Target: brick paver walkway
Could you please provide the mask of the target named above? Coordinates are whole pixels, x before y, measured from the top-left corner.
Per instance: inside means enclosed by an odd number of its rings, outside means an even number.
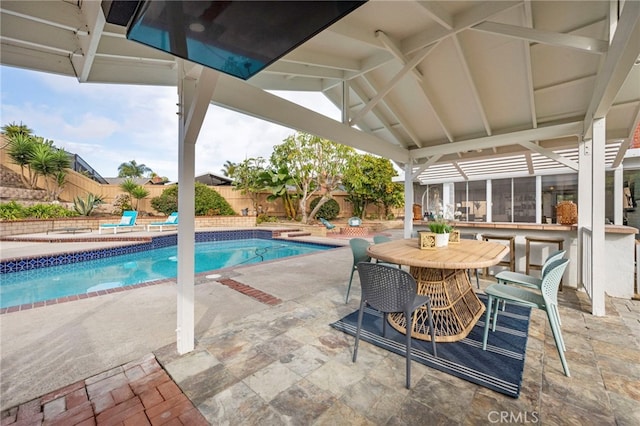
[[[75,383],[13,408],[1,412],[0,425],[24,426],[31,425],[83,425],[129,425],[133,426],[152,425],[205,425],[209,424],[157,361],[151,353],[141,360],[120,366],[84,380]]]

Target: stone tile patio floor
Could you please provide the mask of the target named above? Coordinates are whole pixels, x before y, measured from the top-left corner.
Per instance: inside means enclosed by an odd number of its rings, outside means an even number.
[[[221,333],[199,337],[195,351],[180,357],[171,344],[142,359],[104,372],[3,412],[1,425],[24,425],[52,424],[67,425],[174,425],[229,424],[245,425],[314,424],[320,425],[429,424],[490,424],[501,418],[501,423],[624,425],[640,425],[640,352],[637,345],[640,328],[640,302],[609,299],[608,311],[617,313],[604,319],[596,319],[585,313],[581,293],[567,291],[563,296],[563,318],[572,378],[565,378],[543,317],[534,311],[522,393],[519,399],[513,399],[414,363],[412,390],[403,388],[403,358],[364,343],[357,364],[351,364],[352,338],[328,328],[317,311],[301,306],[281,305],[271,311],[269,320],[250,318],[230,325]],[[582,337],[574,332],[580,328],[586,332]]]
[[[357,363],[351,363],[353,338],[331,328],[327,325],[357,308],[359,296],[357,289],[348,305],[343,302],[344,280],[329,280],[323,290],[271,304],[263,311],[247,315],[197,334],[196,350],[181,356],[177,355],[174,343],[153,351],[142,359],[112,369],[8,410],[3,407],[1,424],[115,424],[344,425],[486,424],[507,423],[606,425],[640,425],[640,301],[607,298],[607,316],[597,318],[588,314],[588,301],[582,292],[566,290],[561,293],[560,309],[571,377],[564,376],[544,312],[533,311],[521,396],[513,399],[415,363],[412,367],[412,389],[404,389],[404,358],[363,342]],[[233,279],[248,286],[258,287],[265,268],[252,267]],[[282,280],[310,280],[302,271],[294,270],[282,276]],[[344,257],[336,269],[350,264],[350,259]],[[269,286],[260,290],[272,294]]]

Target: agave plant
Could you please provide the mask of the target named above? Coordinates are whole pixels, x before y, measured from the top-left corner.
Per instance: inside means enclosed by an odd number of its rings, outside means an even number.
[[[77,213],[83,216],[89,216],[92,212],[94,208],[104,202],[102,197],[98,195],[92,193],[88,193],[85,200],[78,195],[74,200],[74,208]]]

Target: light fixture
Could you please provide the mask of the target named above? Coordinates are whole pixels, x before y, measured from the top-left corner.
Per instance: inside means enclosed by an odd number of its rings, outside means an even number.
[[[190,31],[198,33],[200,33],[204,32],[205,28],[205,27],[202,23],[198,22],[194,22],[189,25],[189,27]]]

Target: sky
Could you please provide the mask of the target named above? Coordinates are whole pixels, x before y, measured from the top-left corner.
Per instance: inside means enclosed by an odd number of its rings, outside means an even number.
[[[176,182],[178,176],[178,145],[177,88],[167,87],[80,83],[74,78],[4,66],[0,66],[0,127],[13,122],[25,124],[33,130],[34,134],[54,141],[55,146],[79,155],[103,177],[116,177],[120,164],[134,160],[139,164],[144,164],[158,174]],[[225,161],[237,163],[247,158],[261,156],[268,159],[275,145],[294,134],[294,130],[219,107],[210,105],[196,144],[196,176],[208,172],[220,174]],[[340,120],[340,111],[320,93],[298,92],[271,92],[336,120]]]

